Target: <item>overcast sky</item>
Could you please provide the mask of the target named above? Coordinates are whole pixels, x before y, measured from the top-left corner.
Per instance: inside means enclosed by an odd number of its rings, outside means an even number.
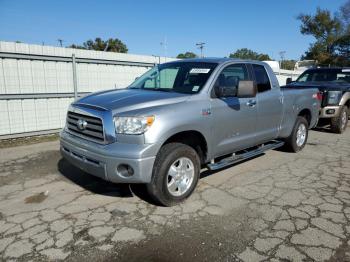
[[[57,38],[64,39],[63,45],[80,44],[85,41],[97,37],[107,38],[112,37],[120,38],[127,45],[130,53],[153,55],[164,55],[165,51],[161,44],[166,39],[168,56],[176,56],[179,52],[191,51],[197,53],[196,42],[206,42],[204,52],[205,56],[227,56],[236,49],[245,47],[268,54],[273,58],[278,59],[278,51],[286,51],[286,59],[298,59],[313,41],[312,37],[301,35],[299,31],[300,22],[296,18],[301,12],[313,14],[318,6],[335,12],[346,0],[247,0],[243,1],[197,0],[186,0],[108,1],[29,0],[25,1],[13,0],[0,0],[0,41],[19,41],[23,42],[58,46]]]

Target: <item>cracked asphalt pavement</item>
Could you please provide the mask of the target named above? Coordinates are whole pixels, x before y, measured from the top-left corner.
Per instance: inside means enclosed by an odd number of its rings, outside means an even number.
[[[248,161],[214,173],[203,170],[201,179],[195,192],[185,203],[171,208],[154,206],[148,198],[142,185],[118,185],[106,182],[87,174],[72,166],[60,157],[58,141],[40,143],[31,145],[0,149],[0,261],[40,261],[57,260],[78,261],[275,261],[350,261],[350,128],[345,134],[337,135],[322,131],[311,131],[308,143],[302,152],[295,154],[274,150]]]

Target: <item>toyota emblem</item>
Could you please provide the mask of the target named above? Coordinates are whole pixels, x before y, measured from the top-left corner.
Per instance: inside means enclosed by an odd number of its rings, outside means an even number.
[[[79,119],[77,122],[77,128],[82,131],[86,129],[88,122],[83,119]]]

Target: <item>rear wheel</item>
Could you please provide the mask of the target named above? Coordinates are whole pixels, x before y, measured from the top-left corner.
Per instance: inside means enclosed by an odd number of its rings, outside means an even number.
[[[299,116],[297,118],[291,134],[285,141],[286,145],[286,147],[289,151],[296,152],[301,151],[304,147],[307,141],[308,135],[308,124],[307,120],[303,117]]]
[[[348,123],[348,109],[346,106],[342,106],[341,105],[339,114],[337,117],[331,118],[331,130],[335,133],[341,134],[342,133],[345,131]]]
[[[200,168],[200,160],[198,155],[194,149],[187,145],[179,143],[170,143],[163,146],[160,150],[156,158],[153,170],[151,182],[147,186],[148,192],[153,199],[160,204],[166,206],[171,206],[183,201],[191,195],[195,188],[199,178]]]

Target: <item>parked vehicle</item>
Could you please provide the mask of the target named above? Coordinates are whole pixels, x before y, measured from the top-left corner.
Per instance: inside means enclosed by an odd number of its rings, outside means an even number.
[[[350,112],[350,68],[316,68],[307,70],[302,74],[298,78],[294,83],[291,79],[287,79],[287,87],[300,88],[318,88],[322,93],[323,98],[321,104],[320,119],[330,119],[331,130],[336,133],[343,133],[346,129]]]
[[[279,147],[285,144],[292,152],[298,152],[305,146],[308,136],[308,130],[317,124],[320,103],[317,89],[280,89],[277,79],[269,66],[262,62],[225,59],[189,59],[158,65],[139,78],[126,89],[103,91],[86,96],[73,103],[68,110],[66,127],[61,133],[61,154],[74,165],[100,178],[117,183],[143,183],[147,185],[148,192],[158,203],[168,206],[178,203],[186,198],[193,192],[199,178],[201,167],[207,166],[211,170],[219,169],[263,153],[266,150]]]

